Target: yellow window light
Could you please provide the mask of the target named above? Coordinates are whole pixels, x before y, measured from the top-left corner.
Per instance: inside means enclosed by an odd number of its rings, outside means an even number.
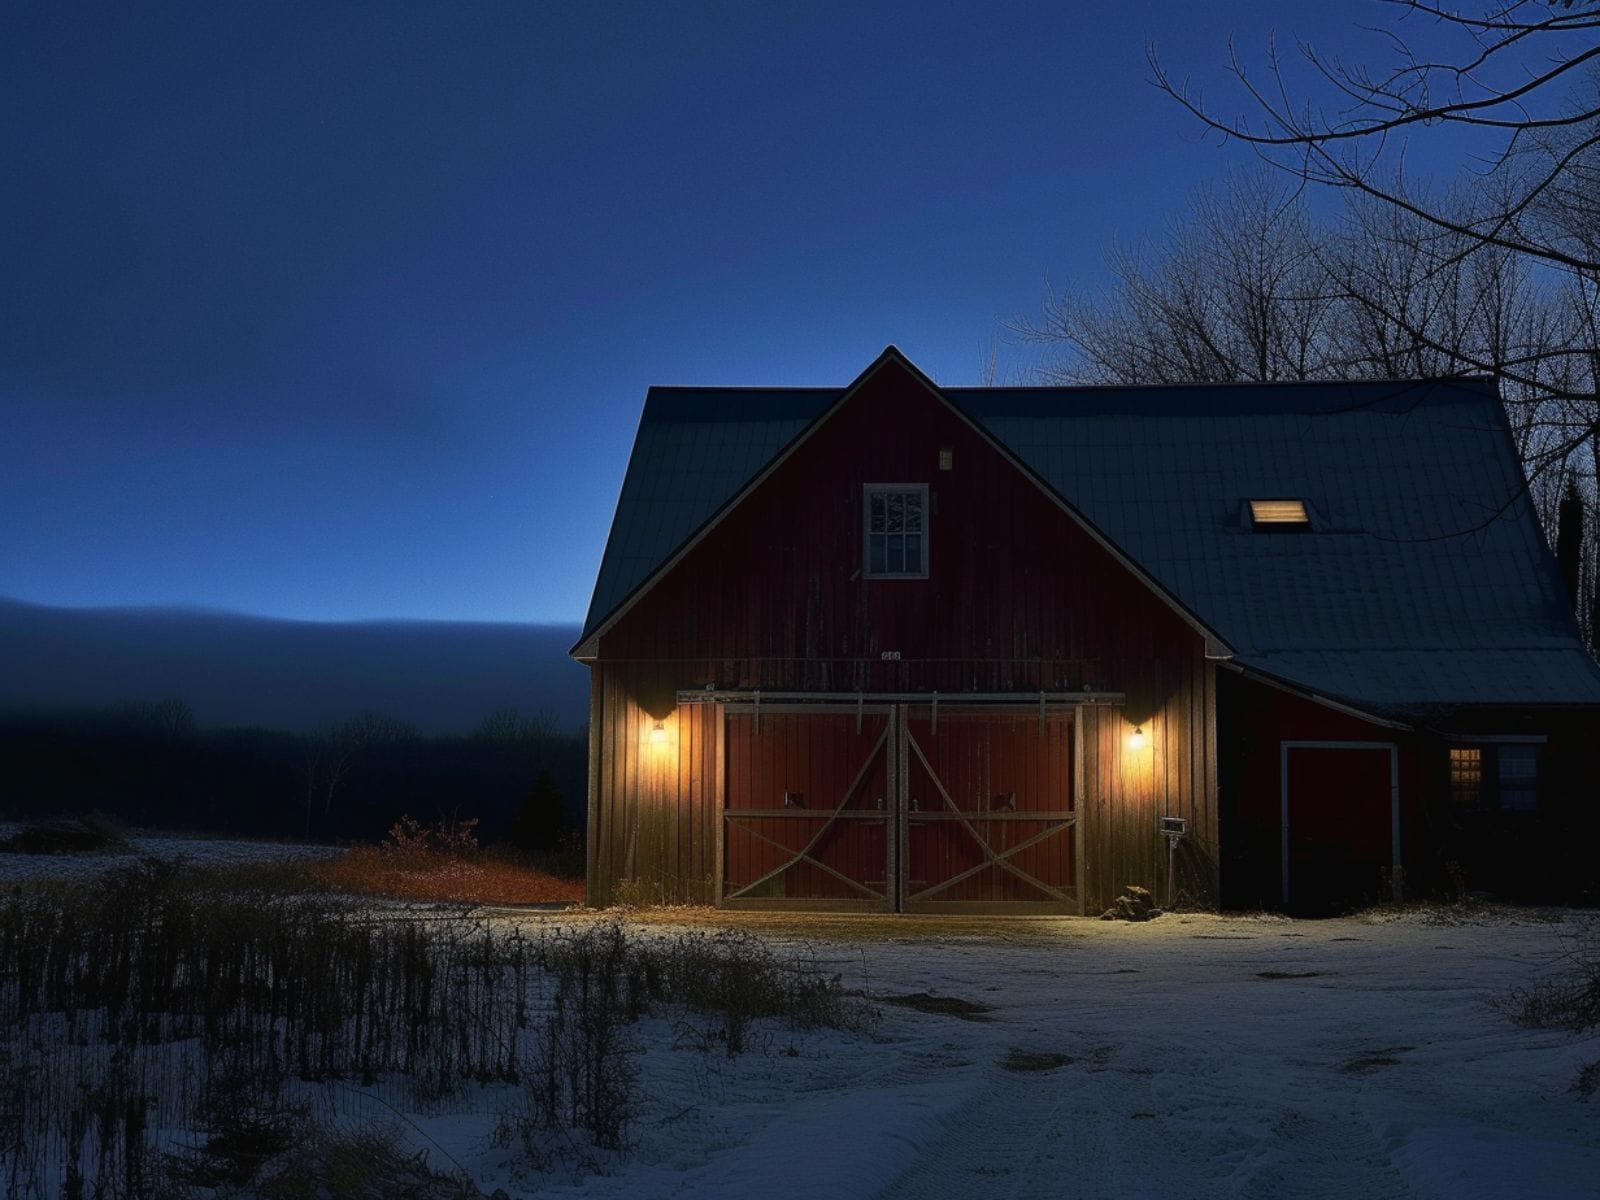
[[[1252,523],[1256,526],[1304,526],[1309,524],[1309,517],[1303,500],[1295,499],[1277,499],[1273,500],[1249,500]]]

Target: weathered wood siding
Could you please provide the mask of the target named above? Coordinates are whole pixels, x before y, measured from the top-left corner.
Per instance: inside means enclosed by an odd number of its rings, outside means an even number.
[[[1155,831],[1158,815],[1180,815],[1191,821],[1179,886],[1201,903],[1216,902],[1215,679],[1200,635],[913,375],[891,361],[870,378],[600,638],[595,671],[597,759],[591,822],[591,899],[604,903],[630,892],[676,900],[714,896],[720,796],[716,706],[673,704],[678,688],[853,692],[1014,692],[1098,690],[1125,692],[1126,709],[1086,713],[1082,764],[1086,894],[1091,912],[1132,882],[1154,887],[1165,853]],[[929,578],[922,580],[869,580],[862,577],[862,490],[865,483],[929,484]],[[670,735],[670,755],[647,744],[651,723],[660,718]],[[1136,724],[1148,735],[1144,751],[1129,751],[1126,740]],[[952,451],[953,470],[937,469],[940,449]]]
[[[722,773],[721,708],[714,705],[674,705],[677,683],[670,664],[592,664],[595,721],[590,730],[596,748],[589,831],[589,899],[591,903],[710,903],[715,895]],[[658,719],[666,739],[659,745],[650,738]]]
[[[1217,760],[1215,755],[1216,667],[1202,660],[1157,665],[1129,691],[1126,709],[1085,708],[1083,716],[1084,753],[1082,811],[1087,911],[1103,909],[1128,884],[1151,887],[1163,903],[1168,894],[1166,842],[1157,835],[1159,817],[1184,817],[1189,828],[1175,855],[1174,899],[1211,908],[1218,904]],[[1132,721],[1146,734],[1146,748],[1136,751],[1126,746]]]

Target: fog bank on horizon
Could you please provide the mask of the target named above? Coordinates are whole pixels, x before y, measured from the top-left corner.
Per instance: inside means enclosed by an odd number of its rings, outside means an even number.
[[[403,621],[332,623],[290,621],[228,613],[166,609],[64,609],[0,599],[0,709],[102,708],[126,700],[183,699],[201,726],[256,725],[299,732],[370,709],[410,722],[427,734],[468,733],[498,708],[515,707],[525,716],[548,711],[560,732],[576,732],[587,720],[588,672],[566,655],[579,634],[579,626]]]

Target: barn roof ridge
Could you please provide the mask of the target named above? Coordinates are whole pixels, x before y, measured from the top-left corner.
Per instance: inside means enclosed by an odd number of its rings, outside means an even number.
[[[1107,382],[952,385],[933,383],[940,391],[965,393],[1004,392],[1074,393],[1081,392],[1149,392],[1207,390],[1234,391],[1260,389],[1363,389],[1390,386],[1434,386],[1442,384],[1494,386],[1493,376],[1469,373],[1428,377],[1389,376],[1346,380],[1326,379],[1280,380],[1198,381],[1179,383],[1111,383]],[[849,385],[739,385],[650,384],[646,392],[739,393],[757,394],[778,393],[843,393]]]
[[[644,566],[630,589],[602,610],[600,598],[612,547],[610,538],[582,634],[570,652],[576,658],[593,657],[601,634],[614,623],[663,575],[789,456],[887,364],[897,365],[997,454],[1037,488],[1203,638],[1208,657],[1229,658],[1235,652],[1224,637],[1167,586],[1122,549],[1082,511],[964,409],[954,403],[933,380],[891,343],[843,390],[818,411],[765,464],[712,511],[669,552]],[[614,537],[627,495],[633,460],[619,500],[619,514],[612,531]],[[649,421],[652,397],[647,394],[645,409],[641,415],[640,437]],[[640,445],[635,441],[635,459]],[[830,395],[821,391],[809,395]]]
[[[1376,707],[1435,702],[1600,702],[1600,670],[1586,653],[1537,520],[1494,383],[1485,377],[1187,385],[940,387],[891,345],[847,388],[650,388],[578,653],[653,580],[886,362],[898,361],[1171,601],[1229,644],[1241,665],[1295,681],[1323,695]],[[1254,535],[1238,513],[1247,498],[1304,497],[1316,518],[1311,534]],[[1088,400],[1082,405],[1040,403],[1058,395]],[[770,407],[748,401],[765,395],[789,401]],[[1464,517],[1499,510],[1487,521]]]

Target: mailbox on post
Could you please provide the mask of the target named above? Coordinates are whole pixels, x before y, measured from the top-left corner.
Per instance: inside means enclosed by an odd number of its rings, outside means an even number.
[[[1164,816],[1158,819],[1159,834],[1166,839],[1168,846],[1168,861],[1166,906],[1171,908],[1175,893],[1175,854],[1176,846],[1186,833],[1187,822],[1185,818],[1170,816]]]

